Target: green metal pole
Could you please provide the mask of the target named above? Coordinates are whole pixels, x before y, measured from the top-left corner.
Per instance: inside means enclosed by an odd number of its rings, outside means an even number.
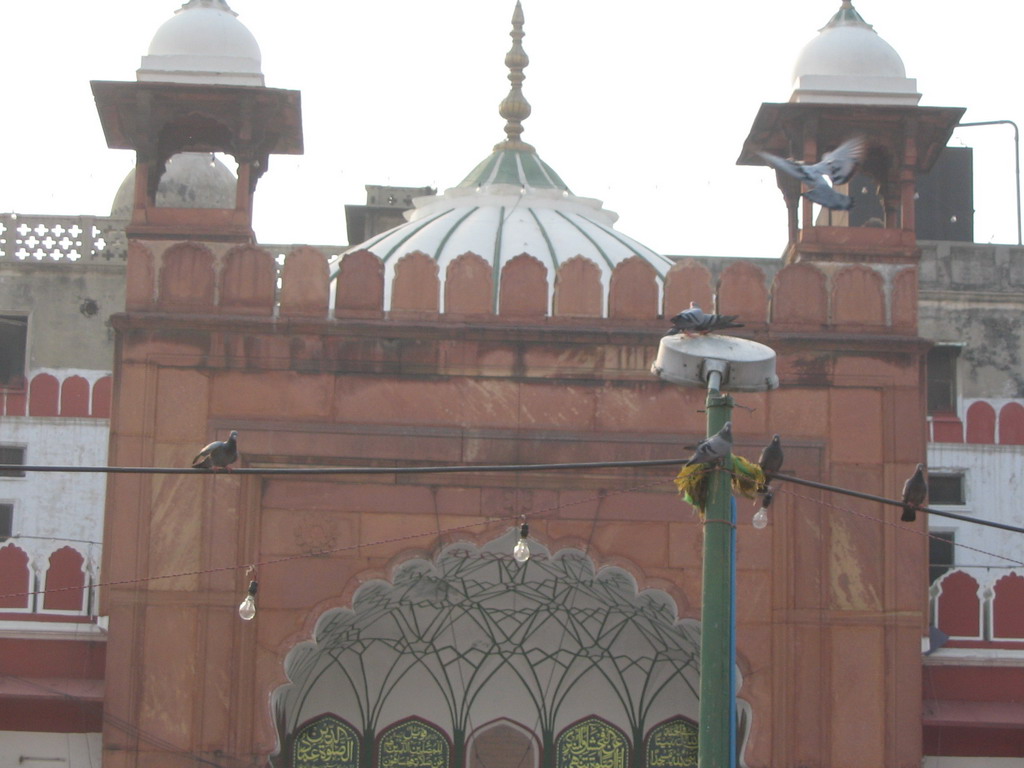
[[[729,472],[715,468],[710,476],[704,522],[703,572],[702,592],[698,768],[731,768],[732,679],[731,674],[732,644],[731,607],[732,603],[731,482]],[[730,396],[721,394],[715,386],[709,386],[707,401],[707,435],[715,435],[731,418],[733,401]]]

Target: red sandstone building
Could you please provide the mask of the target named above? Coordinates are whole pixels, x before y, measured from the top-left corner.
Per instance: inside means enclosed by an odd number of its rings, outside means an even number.
[[[292,249],[281,268],[251,234],[252,195],[270,154],[302,150],[297,93],[244,82],[210,82],[207,71],[93,85],[108,143],[138,152],[126,267],[125,313],[117,315],[110,464],[179,467],[200,445],[239,430],[244,468],[363,467],[373,474],[317,475],[252,474],[114,475],[108,483],[101,612],[108,617],[103,765],[425,766],[694,765],[702,526],[674,490],[671,468],[416,474],[398,468],[675,459],[704,432],[704,393],[659,381],[649,370],[668,316],[692,300],[744,318],[742,334],[778,352],[779,390],[737,396],[734,451],[752,459],[776,431],[784,437],[788,473],[893,499],[926,451],[925,342],[918,334],[918,258],[914,213],[917,176],[932,167],[963,110],[919,107],[912,81],[891,77],[865,102],[854,79],[806,73],[790,104],[762,104],[738,161],[756,163],[756,149],[813,160],[853,131],[865,134],[870,150],[865,170],[879,184],[884,226],[859,228],[824,217],[780,178],[791,238],[783,263],[672,261],[621,234],[598,202],[577,197],[523,138],[521,17],[517,9],[508,63],[513,89],[502,106],[506,137],[456,188],[418,200],[408,222],[354,246],[331,263],[315,248]],[[793,488],[778,493],[767,530],[753,530],[743,504],[738,535],[738,718],[741,764],[750,766],[920,766],[922,759],[922,640],[928,633],[926,522],[900,523],[898,508]],[[231,152],[240,164],[234,206],[196,210],[156,204],[156,189],[166,161],[179,152]],[[828,29],[874,35],[845,2]],[[235,611],[252,577],[259,581],[256,618],[244,623]],[[522,520],[529,521],[532,558],[522,565],[510,555]],[[150,60],[147,71],[168,73],[163,61]]]

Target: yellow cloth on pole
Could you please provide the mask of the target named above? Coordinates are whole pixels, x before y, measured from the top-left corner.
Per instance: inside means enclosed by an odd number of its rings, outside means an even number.
[[[695,464],[682,467],[675,479],[676,486],[681,496],[702,514],[707,501],[707,487],[711,469],[716,465],[713,464]],[[755,498],[759,489],[765,483],[765,476],[760,466],[736,455],[730,455],[723,466],[732,476],[732,484],[733,492],[749,498]]]

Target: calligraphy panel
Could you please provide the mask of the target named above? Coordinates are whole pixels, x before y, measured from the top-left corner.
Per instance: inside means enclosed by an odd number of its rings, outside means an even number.
[[[359,738],[355,730],[336,718],[329,716],[323,716],[305,726],[295,737],[293,749],[293,768],[359,768]]]
[[[410,720],[394,726],[385,732],[380,739],[378,751],[378,768],[448,768],[450,751],[448,740],[441,731],[419,720]]]
[[[652,729],[648,734],[646,750],[646,768],[684,768],[698,765],[698,728],[696,724],[682,718],[678,718],[664,723]]]
[[[613,726],[596,718],[589,718],[566,729],[558,738],[556,750],[556,768],[626,768],[629,755],[628,741],[623,733]]]

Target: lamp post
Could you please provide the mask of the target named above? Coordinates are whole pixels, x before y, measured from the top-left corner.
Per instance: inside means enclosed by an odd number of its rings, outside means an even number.
[[[727,470],[717,467],[711,471],[704,514],[702,584],[698,764],[701,768],[734,768],[736,764],[735,641],[735,507],[731,492],[731,476]],[[764,391],[779,387],[775,371],[775,353],[769,347],[749,340],[711,334],[693,336],[678,334],[662,338],[652,372],[665,380],[682,386],[707,386],[707,435],[715,435],[731,418],[734,399],[720,390],[726,385],[738,391]]]

